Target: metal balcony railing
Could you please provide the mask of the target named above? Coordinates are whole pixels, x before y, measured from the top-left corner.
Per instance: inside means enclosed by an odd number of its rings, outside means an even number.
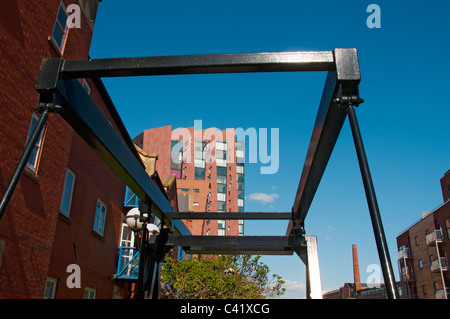
[[[450,292],[449,288],[444,288],[446,289],[441,289],[436,291],[435,296],[436,299],[449,299],[450,297]]]
[[[434,230],[434,231],[427,235],[426,238],[427,245],[433,245],[436,243],[441,243],[446,242],[445,238],[443,236],[441,231],[439,230]]]
[[[431,266],[431,271],[434,272],[438,272],[442,270],[443,271],[447,271],[448,267],[446,258],[445,257],[441,257],[436,260],[432,261]]]
[[[410,273],[410,272],[407,273],[403,272],[402,275],[402,280],[403,282],[412,281],[416,281],[414,273]]]

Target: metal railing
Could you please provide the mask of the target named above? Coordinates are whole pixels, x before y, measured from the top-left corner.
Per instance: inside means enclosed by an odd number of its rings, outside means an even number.
[[[442,230],[436,229],[438,230],[435,230],[426,236],[426,239],[427,245],[432,245],[436,243],[441,243],[446,241],[441,231]]]
[[[409,248],[405,248],[403,249],[398,251],[398,259],[400,260],[406,258],[411,258],[411,252]]]
[[[436,291],[435,296],[436,299],[449,299],[450,295],[450,291],[449,288],[444,288],[446,289],[441,289]]]
[[[431,262],[431,271],[434,272],[438,272],[442,270],[443,271],[447,271],[448,267],[446,258],[445,257],[441,257]]]

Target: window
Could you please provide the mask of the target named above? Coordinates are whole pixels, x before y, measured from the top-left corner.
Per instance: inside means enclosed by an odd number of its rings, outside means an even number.
[[[224,184],[218,183],[217,186],[217,192],[220,193],[225,193],[226,191],[226,184]]]
[[[224,201],[217,201],[217,207],[218,211],[222,211],[224,212],[226,208],[226,202]]]
[[[423,269],[423,264],[422,259],[419,259],[418,261],[419,269]]]
[[[193,206],[199,206],[199,203],[197,202],[193,202]]]
[[[226,176],[222,176],[218,175],[217,178],[217,183],[220,184],[225,184],[227,183],[227,179]]]
[[[239,236],[243,236],[244,234],[244,222],[243,220],[239,220]]]
[[[93,229],[94,231],[102,236],[104,235],[104,231],[107,208],[100,200],[97,200],[96,210],[95,215],[94,225]]]
[[[57,278],[47,277],[45,285],[44,295],[43,298],[46,299],[53,299],[55,298],[55,294],[57,283]]]
[[[122,231],[120,247],[134,247],[135,240],[134,239],[134,234],[132,230],[130,229],[126,223],[123,223],[122,226]]]
[[[227,165],[226,158],[226,151],[220,151],[216,150],[216,165],[221,167],[225,167],[226,169],[226,163]]]
[[[419,244],[419,238],[417,235],[415,238],[415,243],[417,247]]]
[[[217,155],[217,150],[219,150],[226,151],[227,149],[227,143],[225,142],[221,142],[217,141],[216,144],[216,153]]]
[[[37,171],[37,166],[38,166],[42,143],[44,131],[45,131],[45,127],[41,132],[40,136],[38,138],[30,156],[28,159],[27,166],[30,169],[35,172]],[[28,141],[31,136],[36,126],[39,119],[38,115],[34,113],[33,114],[28,135],[27,140]]]
[[[69,168],[67,168],[65,178],[62,196],[61,199],[60,207],[59,209],[61,213],[67,217],[71,216],[70,215],[71,204],[73,196],[74,185],[76,176]]]
[[[65,7],[63,3],[61,1],[58,11],[51,38],[51,39],[53,43],[60,52],[62,52],[67,32],[68,29],[67,24],[68,15]]]
[[[205,168],[195,167],[195,180],[204,180],[205,178]]]
[[[185,172],[186,167],[182,167],[182,159],[183,143],[181,142],[175,141],[171,141],[171,153],[170,170],[170,174],[175,174],[177,179],[181,179],[181,171]]]
[[[86,299],[95,299],[96,293],[96,289],[88,287],[85,287],[84,296],[83,298]]]
[[[218,220],[218,236],[225,236],[225,220]]]
[[[125,198],[124,203],[124,207],[138,207],[139,203],[139,199],[133,191],[127,186],[126,187]]]
[[[217,175],[220,176],[225,176],[227,175],[227,171],[226,167],[219,167],[218,165],[217,170]]]
[[[422,291],[425,296],[427,293],[426,286],[424,283],[422,286]]]
[[[206,142],[196,141],[194,143],[194,166],[197,168],[203,169],[203,177],[199,177],[202,175],[196,175],[196,179],[204,179],[205,172],[204,174],[205,167],[206,161],[205,163],[206,155]]]

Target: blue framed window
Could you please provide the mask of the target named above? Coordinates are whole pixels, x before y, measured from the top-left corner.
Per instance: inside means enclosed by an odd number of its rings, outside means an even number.
[[[104,234],[105,227],[106,215],[107,209],[105,204],[101,201],[98,198],[97,202],[95,215],[94,224],[93,230],[103,237]]]
[[[61,52],[63,48],[65,39],[67,32],[68,27],[67,26],[67,22],[68,16],[66,8],[62,2],[60,2],[52,34],[51,39],[59,51]]]
[[[76,176],[69,168],[67,168],[65,178],[62,197],[61,196],[61,201],[59,211],[67,217],[70,217],[70,211],[73,195],[74,187]]]
[[[43,139],[45,128],[44,128],[34,146],[33,150],[28,159],[27,163],[27,167],[33,171],[33,172],[37,172],[37,169],[41,152]],[[33,113],[33,114],[28,134],[27,138],[27,142],[31,136],[39,120],[39,116],[35,113]]]

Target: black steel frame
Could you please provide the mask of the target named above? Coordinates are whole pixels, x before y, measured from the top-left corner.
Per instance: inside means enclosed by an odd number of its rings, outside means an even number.
[[[336,49],[331,51],[224,54],[148,57],[77,60],[71,61],[60,58],[43,60],[39,72],[36,89],[39,94],[39,102],[37,109],[42,115],[12,177],[0,204],[0,218],[4,213],[24,168],[32,146],[44,125],[49,113],[58,113],[87,143],[160,220],[172,233],[167,235],[165,241],[153,247],[152,259],[147,270],[153,274],[151,283],[141,283],[153,297],[158,296],[157,277],[161,255],[172,246],[179,245],[190,253],[225,254],[267,254],[280,255],[296,253],[302,255],[306,246],[304,226],[305,219],[345,120],[348,115],[355,144],[386,287],[389,298],[396,298],[395,282],[377,201],[354,108],[364,101],[359,96],[360,69],[356,49]],[[175,212],[167,198],[147,174],[128,136],[120,136],[112,127],[80,84],[77,78],[90,78],[136,76],[191,74],[263,72],[288,72],[293,71],[324,71],[328,72],[313,131],[291,213],[208,213],[192,214]],[[201,237],[192,235],[181,220],[186,218],[217,219],[290,219],[286,236]],[[108,98],[105,103],[113,103]]]

